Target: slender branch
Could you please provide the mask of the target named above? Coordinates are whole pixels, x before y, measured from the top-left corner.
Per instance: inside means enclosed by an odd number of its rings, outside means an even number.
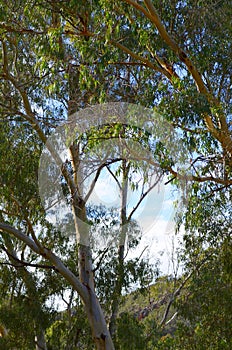
[[[27,214],[25,209],[24,209],[22,204],[18,201],[14,195],[11,195],[12,198],[16,204],[20,209],[23,214],[24,218],[27,223],[29,231],[30,232],[33,239],[36,244],[39,248],[42,248],[42,246],[38,239],[37,238],[33,228],[33,226]]]
[[[18,257],[14,254],[12,254],[2,245],[1,244],[1,249],[11,258],[17,262],[19,264],[15,264],[7,262],[0,262],[1,265],[8,265],[16,267],[14,268],[19,268],[25,266],[35,267],[40,268],[53,269],[55,270],[56,268],[54,266],[41,264],[35,264],[27,262],[17,258]]]
[[[209,181],[228,186],[232,185],[232,180],[219,178],[211,176],[198,176],[183,174],[183,175],[176,171],[170,167],[168,167],[164,169],[168,171],[173,175],[173,178],[169,180],[165,183],[165,185],[174,180],[175,179],[183,180],[188,181],[205,182]],[[155,166],[156,167],[160,165],[153,161],[153,159],[140,156],[140,160],[142,160],[146,161],[150,164]]]
[[[187,282],[191,277],[195,271],[194,269],[193,271],[187,275],[187,276],[181,284],[175,291],[171,296],[171,297],[168,304],[166,308],[162,319],[160,323],[161,326],[165,324],[167,318],[172,304],[177,296],[178,296],[180,292]]]
[[[144,14],[145,16],[146,17],[152,21],[152,16],[149,11],[148,11],[141,5],[137,2],[132,0],[125,0],[123,1],[131,5],[138,10]]]
[[[139,261],[140,260],[142,256],[145,251],[146,249],[147,251],[148,245],[146,245],[140,254],[137,260]]]
[[[7,210],[0,209],[0,212],[6,215],[11,216],[18,216],[18,213],[16,212],[12,213],[14,212],[5,211]]]
[[[178,314],[178,312],[175,312],[170,319],[166,322],[165,321],[165,325],[167,325],[173,321],[176,317]]]
[[[119,181],[113,172],[108,165],[107,167],[106,167],[109,172],[116,182],[118,186],[120,191],[122,190],[122,187]]]
[[[23,242],[28,246],[35,252],[38,254],[42,255],[40,251],[38,246],[36,244],[31,238],[24,234],[20,231],[7,224],[0,222],[0,231],[9,233],[13,235],[18,239]]]
[[[90,186],[90,188],[84,199],[85,204],[86,203],[90,196],[100,175],[101,172],[104,167],[108,168],[108,166],[121,160],[123,159],[121,158],[117,158],[112,160],[106,161],[104,161],[98,168],[95,177]]]
[[[232,180],[225,179],[213,177],[214,176],[206,176],[200,177],[202,176],[186,175],[182,175],[170,167],[167,168],[167,169],[170,173],[174,175],[174,179],[175,178],[182,180],[188,181],[205,182],[210,181],[227,186],[228,186],[232,185]],[[168,182],[164,183],[167,184],[167,183]]]
[[[106,247],[102,253],[102,254],[96,266],[93,270],[93,272],[96,272],[99,268],[101,264],[101,263],[109,249],[109,245],[108,247]]]
[[[147,64],[142,62],[134,62],[118,61],[109,61],[108,64],[115,65],[130,66],[143,66],[147,67]]]
[[[21,266],[17,264],[15,264],[8,262],[0,262],[0,265],[4,265],[11,266],[15,268],[21,268],[25,266],[35,267],[36,268],[40,268],[51,269],[56,270],[56,268],[55,267],[50,265],[36,264],[28,263],[24,261],[20,260],[17,261],[21,264]]]
[[[99,177],[102,169],[105,168],[103,167],[107,165],[106,164],[105,162],[99,166],[97,170],[96,174],[90,186],[89,190],[84,199],[85,204],[88,200],[92,192]]]
[[[206,200],[213,196],[215,194],[213,193],[219,192],[228,187],[229,186],[225,185],[220,187],[219,187],[216,189],[212,189],[210,193],[206,196],[205,195],[204,200]],[[227,220],[226,217],[225,219]]]
[[[142,194],[139,200],[135,206],[132,210],[128,217],[128,221],[130,221],[132,216],[133,216],[134,213],[140,205],[145,197],[149,194],[149,193],[159,182],[162,177],[162,175],[160,175],[157,180],[156,180],[152,186],[150,186],[146,192]]]
[[[199,128],[192,129],[180,124],[174,122],[170,123],[174,126],[172,127],[177,127],[182,129],[182,130],[190,132],[190,133],[199,134],[207,133],[208,131],[207,129]]]
[[[57,164],[61,169],[63,175],[68,184],[71,194],[76,194],[76,198],[77,200],[76,186],[73,180],[71,175],[69,174],[68,170],[57,152],[49,141],[44,133],[35,117],[35,113],[33,111],[27,94],[23,87],[11,73],[9,73],[7,62],[7,52],[5,42],[3,41],[4,62],[3,67],[3,77],[12,83],[16,90],[18,90],[22,98],[24,107],[26,114],[24,114],[24,118],[29,122],[38,135],[41,140],[47,147]]]
[[[165,27],[162,23],[156,10],[151,0],[144,0],[144,2],[151,16],[150,18],[152,22],[156,27],[159,32],[159,33],[162,38],[173,51],[177,54],[180,59],[186,66],[193,77],[197,85],[199,91],[207,95],[208,95],[208,91],[206,87],[200,74],[196,68],[193,63],[184,51],[178,45],[175,41],[168,33]]]
[[[208,256],[200,262],[186,277],[177,289],[172,294],[169,302],[166,308],[165,312],[161,321],[160,324],[162,326],[166,324],[166,320],[168,316],[170,309],[171,306],[175,299],[180,293],[181,291],[188,281],[196,271],[198,271],[208,259],[209,258]],[[167,321],[170,322],[171,322],[171,320]]]
[[[172,37],[167,31],[165,27],[162,23],[156,10],[151,0],[144,0],[144,3],[147,9],[147,10],[136,2],[131,0],[123,0],[127,3],[131,5],[138,10],[144,14],[155,26],[159,32],[160,36],[165,42],[175,53],[179,57],[180,61],[184,63],[194,80],[197,88],[199,92],[206,96],[207,100],[212,104],[216,104],[216,106],[220,106],[220,102],[216,98],[208,89],[205,84],[202,76],[193,62],[186,53],[176,42]],[[225,115],[222,113],[219,114],[217,118],[219,119],[219,128],[215,126],[211,116],[207,113],[204,113],[202,116],[208,129],[211,133],[221,144],[224,149],[232,156],[232,144],[231,135],[228,128]],[[148,67],[153,68],[154,64],[153,66],[150,61],[145,60],[140,56],[132,52],[118,43],[119,44],[115,45],[125,52],[126,52],[136,59],[146,63]],[[158,60],[158,61],[164,69],[160,71],[162,73],[172,81],[173,74],[166,74],[170,72],[173,73],[169,69],[168,65],[164,65]]]
[[[173,78],[174,77],[178,79],[180,79],[180,78],[176,72],[174,70],[172,65],[165,60],[160,57],[156,54],[155,56],[154,54],[154,57],[160,66],[161,67],[168,73],[166,74],[170,74]]]
[[[7,25],[3,22],[0,23],[0,28],[4,29],[7,31],[5,32],[14,33],[27,33],[35,35],[43,35],[47,33],[47,31],[36,31],[32,29],[24,28],[15,28],[9,25]]]

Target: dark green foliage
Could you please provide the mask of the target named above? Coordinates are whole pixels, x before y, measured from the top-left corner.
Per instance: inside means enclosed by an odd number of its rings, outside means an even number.
[[[94,349],[94,347],[91,336],[91,332],[82,306],[78,305],[71,310],[67,310],[56,314],[55,320],[53,322],[46,330],[46,337],[48,346],[48,350],[89,350]]]
[[[131,350],[135,349],[142,350],[146,348],[146,336],[144,330],[144,325],[141,323],[131,315],[127,313],[121,313],[119,316],[118,320],[117,329],[117,337],[118,341],[116,345],[116,349],[121,350]]]

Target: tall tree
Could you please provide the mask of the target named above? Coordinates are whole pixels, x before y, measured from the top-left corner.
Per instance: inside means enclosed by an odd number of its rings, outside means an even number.
[[[183,173],[178,171],[178,166],[172,158],[173,149],[157,142],[154,154],[153,166],[159,160],[161,167],[171,175],[170,181],[183,180],[188,191],[188,180],[207,184],[215,193],[231,187],[231,156],[232,152],[231,129],[231,28],[230,21],[232,8],[230,1],[145,1],[140,2],[129,0],[111,2],[106,0],[86,2],[60,2],[2,1],[0,32],[2,53],[1,79],[2,83],[0,107],[4,125],[2,134],[5,141],[12,140],[12,134],[16,131],[15,139],[9,143],[15,153],[10,153],[10,149],[4,148],[4,158],[1,164],[2,168],[1,183],[3,189],[1,196],[3,204],[1,209],[4,220],[0,225],[0,230],[14,236],[49,261],[80,295],[86,308],[94,340],[98,349],[114,349],[100,305],[94,291],[94,283],[89,246],[84,244],[79,245],[79,279],[35,235],[30,225],[42,224],[43,211],[40,205],[35,184],[37,167],[33,161],[40,151],[39,145],[46,143],[48,134],[63,120],[67,120],[72,112],[90,103],[120,100],[141,103],[162,112],[165,118],[177,129],[184,144],[189,163]],[[62,167],[62,174],[70,191],[77,235],[88,236],[82,223],[87,221],[85,201],[77,175],[80,170],[78,162],[79,153],[78,144],[74,143],[71,147],[73,174],[68,163]],[[25,222],[25,210],[11,212],[12,196],[24,206],[29,220]],[[17,153],[18,149],[25,151],[24,166],[18,169],[12,166],[13,162],[22,164]],[[51,147],[50,152],[60,162]],[[29,168],[32,159],[33,171]],[[24,234],[25,226],[29,234]]]

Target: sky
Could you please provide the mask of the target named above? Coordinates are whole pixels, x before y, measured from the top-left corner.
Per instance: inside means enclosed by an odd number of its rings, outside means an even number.
[[[175,250],[178,248],[181,235],[175,235],[175,224],[174,220],[175,214],[174,202],[179,198],[180,194],[176,191],[174,191],[174,187],[170,184],[164,185],[168,178],[165,178],[159,182],[143,201],[136,211],[133,218],[137,220],[142,230],[142,238],[136,250],[129,253],[127,257],[128,258],[139,256],[146,246],[146,248],[143,255],[150,259],[150,263],[156,263],[158,258],[160,261],[160,269],[162,274],[169,274],[180,273],[182,269],[177,270],[177,265],[173,260],[173,256],[175,260]],[[103,171],[90,198],[90,202],[96,205],[101,204],[107,207],[113,207],[120,208],[120,195],[118,187],[112,176],[107,171]],[[128,212],[133,208],[138,199],[139,193],[129,191],[127,208]]]

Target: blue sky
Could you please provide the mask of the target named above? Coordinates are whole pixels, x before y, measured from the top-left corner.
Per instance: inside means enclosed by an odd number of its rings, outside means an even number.
[[[160,261],[160,268],[163,274],[171,274],[175,273],[172,258],[175,257],[175,249],[179,246],[178,242],[181,236],[175,236],[175,224],[174,220],[175,212],[174,203],[180,195],[171,184],[165,185],[164,184],[167,180],[165,177],[147,196],[136,211],[133,218],[137,220],[142,229],[142,239],[135,251],[128,254],[128,258],[130,257],[139,256],[147,245],[147,249],[143,253],[151,262],[155,263],[158,257]],[[101,204],[107,207],[113,207],[120,208],[120,195],[118,187],[115,181],[107,171],[103,171],[90,198],[90,202],[96,205]],[[138,192],[129,191],[128,200],[128,213],[132,209],[138,199]]]

